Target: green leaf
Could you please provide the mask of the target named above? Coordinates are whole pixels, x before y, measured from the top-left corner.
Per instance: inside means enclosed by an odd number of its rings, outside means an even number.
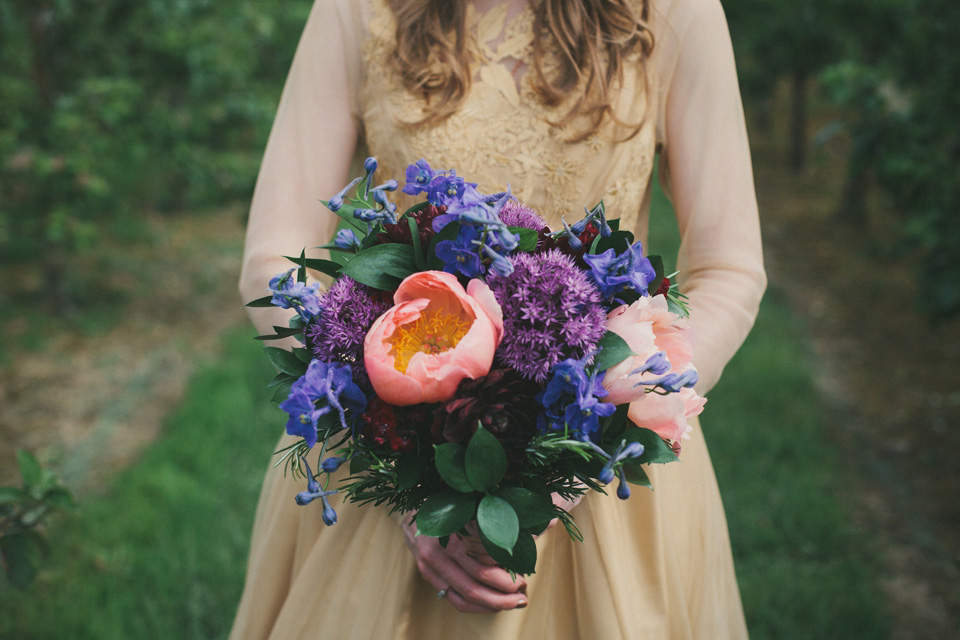
[[[505,550],[512,555],[513,548],[517,541],[519,532],[519,518],[512,505],[508,502],[491,494],[487,494],[481,500],[477,508],[477,520],[478,528],[491,543]]]
[[[487,491],[493,489],[503,478],[507,469],[507,459],[504,449],[498,440],[480,425],[471,438],[466,448],[465,461],[466,475],[472,487],[478,491]]]
[[[29,488],[40,483],[43,476],[43,471],[38,461],[32,454],[20,448],[17,452],[19,467],[23,482],[25,488]]]
[[[397,486],[398,490],[406,490],[412,488],[419,482],[422,473],[428,461],[426,457],[413,452],[404,452],[398,458],[396,463],[397,481]]]
[[[466,447],[455,443],[446,443],[439,445],[435,445],[435,462],[438,472],[446,483],[452,488],[460,492],[469,493],[474,491],[474,487],[469,482],[465,468],[465,461]]]
[[[271,402],[276,403],[281,403],[289,397],[292,384],[294,380],[288,380],[278,384],[271,398]]]
[[[312,359],[312,355],[308,349],[301,347],[297,347],[292,349],[292,353],[303,363],[309,365]]]
[[[59,486],[50,489],[46,491],[43,497],[43,501],[50,506],[60,509],[74,509],[77,505],[71,493],[66,487]]]
[[[266,334],[254,337],[257,340],[261,340],[261,341],[281,339],[302,333],[302,328],[296,327],[287,327],[273,326],[275,334]]]
[[[613,231],[613,232],[608,238],[602,238],[596,246],[596,253],[602,253],[612,248],[616,250],[618,254],[627,250],[634,243],[634,237],[632,233],[628,231]]]
[[[617,406],[615,412],[610,416],[604,419],[601,424],[601,437],[608,440],[607,435],[617,434],[621,433],[626,422],[627,415],[630,405],[625,403]]]
[[[488,553],[499,565],[508,570],[520,574],[529,575],[535,573],[537,554],[537,549],[533,535],[525,529],[518,534],[516,543],[513,547],[512,555],[499,547],[486,538],[481,530],[480,536],[485,548]]]
[[[23,490],[15,487],[0,487],[0,505],[11,504],[18,502],[24,499],[26,495]]]
[[[660,436],[651,430],[633,426],[626,429],[621,437],[628,442],[639,442],[645,447],[642,455],[632,460],[631,464],[664,463],[676,461],[678,458]]]
[[[348,276],[361,283],[382,290],[393,290],[398,286],[400,281],[417,270],[412,247],[408,245],[396,243],[388,243],[376,245],[359,253],[346,263],[341,269],[341,273]]]
[[[427,263],[423,253],[420,238],[419,229],[417,225],[416,219],[409,215],[406,218],[411,234],[412,248],[417,270],[422,271],[427,270]]]
[[[636,355],[623,338],[617,334],[611,331],[606,331],[604,335],[598,343],[600,350],[599,354],[595,358],[595,365],[598,371],[605,371],[631,356]]]
[[[39,561],[40,550],[35,540],[25,533],[13,533],[0,537],[0,557],[10,583],[15,587],[22,590],[29,586],[35,578]]]
[[[245,306],[248,307],[270,307],[274,306],[272,302],[272,295],[270,296],[266,296],[259,298],[247,303]]]
[[[539,236],[537,232],[531,229],[511,226],[507,229],[519,237],[519,243],[517,249],[518,251],[531,252],[535,251],[537,246]]]
[[[336,277],[340,270],[342,264],[329,260],[314,258],[295,258],[288,256],[283,256],[287,259],[298,265],[305,266],[306,268],[318,271],[332,277]]]
[[[644,469],[638,464],[632,461],[623,465],[624,474],[628,482],[632,484],[648,487],[653,487]]]
[[[531,490],[519,487],[506,487],[494,492],[494,495],[508,502],[514,509],[518,517],[520,527],[527,528],[547,523],[557,516],[550,494],[537,493]]]
[[[416,517],[416,522],[419,534],[437,537],[452,535],[464,527],[473,519],[476,512],[478,498],[477,494],[467,494],[450,490],[437,493],[429,497],[421,506]]]
[[[276,347],[264,347],[264,351],[269,361],[275,368],[284,373],[298,377],[302,376],[306,372],[307,366],[295,354],[290,351]]]
[[[351,475],[356,475],[366,470],[373,464],[374,460],[372,457],[366,454],[354,455],[350,460],[350,465],[349,469]]]
[[[657,255],[652,255],[647,257],[654,269],[655,275],[654,279],[649,283],[648,292],[650,295],[654,295],[663,280],[664,274],[664,265],[661,256]]]

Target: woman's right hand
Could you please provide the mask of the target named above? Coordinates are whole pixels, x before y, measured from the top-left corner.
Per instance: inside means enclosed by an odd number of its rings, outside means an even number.
[[[525,607],[527,603],[525,579],[518,574],[515,579],[504,569],[498,566],[484,550],[478,538],[462,538],[458,535],[451,535],[445,549],[441,546],[438,539],[430,536],[418,536],[416,526],[408,516],[402,524],[407,544],[414,556],[417,567],[423,577],[439,592],[445,590],[447,599],[457,610],[467,613],[489,613]]]

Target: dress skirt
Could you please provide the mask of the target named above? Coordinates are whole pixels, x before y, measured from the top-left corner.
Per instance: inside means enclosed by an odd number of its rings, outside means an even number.
[[[489,615],[460,613],[419,575],[396,516],[390,516],[384,507],[351,505],[333,499],[339,522],[329,527],[322,524],[320,503],[300,507],[293,501],[303,482],[284,476],[281,467],[269,470],[256,515],[245,588],[231,636],[231,640],[366,640],[473,639],[632,640],[740,639],[747,637],[723,508],[710,459],[698,422],[692,419],[691,439],[684,441],[679,462],[649,466],[653,490],[633,485],[630,499],[620,501],[613,492],[588,494],[572,512],[585,542],[572,541],[562,526],[551,528],[538,541],[537,572],[528,578],[528,607]]]

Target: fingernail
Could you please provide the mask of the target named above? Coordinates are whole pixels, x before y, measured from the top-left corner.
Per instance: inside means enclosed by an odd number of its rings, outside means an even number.
[[[521,609],[525,608],[528,604],[529,603],[525,600],[522,600],[516,607],[517,609]]]

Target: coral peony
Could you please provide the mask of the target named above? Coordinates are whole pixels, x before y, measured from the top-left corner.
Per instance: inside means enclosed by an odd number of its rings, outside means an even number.
[[[395,305],[375,321],[364,341],[364,361],[373,389],[383,401],[398,406],[445,401],[453,396],[460,381],[466,378],[475,379],[487,374],[503,332],[502,311],[489,287],[480,280],[471,280],[465,290],[454,275],[437,271],[414,273],[401,283],[394,295]]]
[[[680,374],[692,370],[693,340],[692,330],[686,320],[669,310],[664,295],[642,297],[632,304],[619,307],[608,314],[607,329],[621,336],[636,354],[609,369],[602,382],[608,393],[605,401],[617,404],[630,403],[628,416],[636,425],[653,430],[666,440],[676,443],[689,429],[687,419],[701,413],[705,400],[691,388],[684,388],[675,393],[664,394],[654,391],[656,381],[663,378],[664,374]],[[695,382],[695,376],[689,378]]]

